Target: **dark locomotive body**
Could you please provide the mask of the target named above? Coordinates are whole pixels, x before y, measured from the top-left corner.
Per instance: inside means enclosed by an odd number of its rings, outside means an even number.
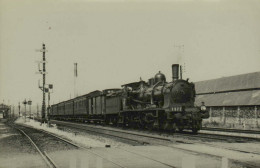
[[[95,91],[85,95],[63,102],[51,106],[50,114],[50,118],[64,120],[75,120],[83,122],[88,122],[101,123],[125,126],[137,127],[141,128],[154,129],[175,130],[176,128],[181,131],[184,129],[191,129],[196,133],[200,128],[202,119],[208,117],[208,112],[206,111],[206,107],[194,107],[195,93],[195,88],[194,84],[189,82],[186,80],[179,79],[179,65],[175,63],[172,67],[173,78],[172,82],[166,82],[165,76],[161,73],[156,74],[154,78],[150,78],[148,82],[142,81],[122,85],[122,89],[109,89],[101,91]]]

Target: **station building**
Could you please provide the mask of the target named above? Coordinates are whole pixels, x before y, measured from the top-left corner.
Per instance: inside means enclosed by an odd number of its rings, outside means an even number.
[[[9,110],[10,112],[10,107],[4,104],[0,104],[0,119],[5,118],[9,117],[8,116]]]
[[[195,104],[199,106],[204,101],[210,113],[210,117],[202,123],[205,125],[209,123],[211,124],[222,125],[227,127],[246,128],[260,128],[260,72],[251,73],[215,79],[203,81],[195,82],[196,95]]]

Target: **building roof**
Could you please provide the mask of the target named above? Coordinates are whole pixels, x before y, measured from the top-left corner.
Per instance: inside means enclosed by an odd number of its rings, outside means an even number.
[[[0,109],[9,109],[9,106],[8,106],[4,104],[0,104]]]
[[[235,90],[247,89],[260,88],[260,72],[253,72],[255,73],[251,73],[233,76],[220,78],[216,79],[203,81],[197,82],[195,82],[195,87],[197,95],[198,94],[208,93],[215,92],[219,92]]]
[[[205,102],[205,105],[208,106],[243,106],[256,105],[260,105],[260,90],[252,90],[250,91],[232,92],[223,93],[209,94],[201,95],[197,95],[195,99],[195,104],[199,106],[200,104],[201,106],[201,102]]]
[[[206,106],[239,106],[256,105],[260,105],[260,72],[251,73],[234,76],[220,78],[211,80],[196,82],[195,85],[196,93],[197,95],[195,100],[195,104],[200,105],[204,101]]]

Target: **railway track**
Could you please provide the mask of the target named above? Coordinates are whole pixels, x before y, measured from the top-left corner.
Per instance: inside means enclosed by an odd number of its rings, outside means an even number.
[[[194,135],[194,134],[188,132],[184,133],[176,133],[173,135],[165,135],[169,137],[165,137],[156,135],[149,135],[148,131],[143,131],[146,133],[140,133],[135,130],[133,131],[129,131],[107,127],[95,126],[83,124],[74,123],[59,121],[52,121],[53,123],[64,126],[89,132],[106,135],[111,135],[111,133],[113,137],[118,137],[123,138],[127,137],[127,139],[132,139],[142,144],[160,145],[169,148],[177,149],[185,151],[187,151],[194,154],[195,155],[199,154],[201,155],[213,157],[220,158],[219,156],[211,154],[208,154],[187,149],[183,149],[176,146],[172,146],[171,144],[177,143],[181,143],[186,144],[185,140],[183,141],[175,140],[176,137],[183,137],[199,139],[206,139],[222,141],[227,141],[227,136],[216,136],[214,133],[213,135],[209,134],[198,134]],[[248,153],[258,155],[260,155],[260,153],[258,152],[248,152],[243,150],[237,149],[232,148],[222,147],[204,142],[199,142],[202,144],[208,145],[208,146],[220,148],[243,153]],[[238,137],[232,136],[228,136],[228,138],[231,138],[233,142],[234,141],[238,142],[238,141],[242,142],[240,140],[236,139]],[[245,165],[248,167],[255,167],[249,164],[243,163],[241,162],[241,164]],[[239,161],[231,159],[230,160],[235,163],[240,163]],[[157,134],[155,133],[153,132],[153,134]],[[250,140],[252,140],[251,137]],[[188,144],[190,143],[189,141]]]
[[[38,130],[37,128],[37,131],[39,131],[54,137],[61,141],[62,141],[71,145],[79,149],[83,150],[87,152],[103,159],[113,164],[117,167],[123,168],[127,168],[127,166],[125,166],[111,159],[106,158],[87,147],[77,144],[74,143],[68,140],[49,132],[42,130]],[[46,151],[41,151],[40,149],[28,134],[25,133],[22,129],[18,128],[17,129],[17,124],[16,126],[13,125],[14,128],[19,130],[23,134],[29,139],[35,148],[37,148],[37,150],[48,166],[48,167],[53,168],[58,168],[58,165],[54,162],[52,158],[50,158]],[[120,147],[120,150],[137,155],[161,164],[165,166],[163,167],[170,167],[175,168],[175,166],[167,164],[155,159],[147,157],[148,156],[141,155],[137,153],[125,149],[121,149]],[[122,138],[127,140],[130,141],[137,142],[142,145],[144,145],[147,143],[136,140],[128,138],[119,137],[117,138]],[[32,129],[36,129],[34,128],[26,125],[22,125],[22,127],[26,127]],[[19,126],[21,126],[20,123]],[[114,137],[116,137],[115,135]]]
[[[24,131],[16,126],[12,125],[12,127],[19,131],[20,133],[26,137],[27,137],[30,142],[34,147],[37,151],[41,157],[47,165],[50,168],[58,168],[58,166],[53,160],[47,153],[46,151],[42,151],[36,144],[28,134]]]
[[[201,131],[202,130],[211,131],[217,132],[215,131],[224,132],[238,133],[251,134],[260,134],[260,131],[256,130],[246,130],[236,129],[220,128],[206,127],[202,127]]]
[[[115,129],[107,127],[98,127],[89,125],[85,125],[76,123],[65,122],[61,121],[52,121],[52,123],[59,124],[59,125],[68,126],[72,128],[78,129],[93,133],[105,135],[109,137],[112,137],[125,140],[136,142],[138,144],[145,145],[147,145],[151,144],[152,141],[150,140],[156,141],[160,141],[164,143],[167,142],[169,143],[174,141],[172,140],[174,139],[165,137],[154,135],[150,135],[136,132],[130,131],[126,131],[119,129]]]
[[[170,142],[175,142],[175,138],[185,138],[191,140],[199,140],[203,142],[213,142],[211,141],[228,142],[228,143],[235,142],[239,143],[246,142],[260,142],[260,138],[250,137],[245,137],[230,135],[223,135],[207,133],[202,133],[194,134],[190,132],[185,132],[179,133],[177,132],[173,134],[163,133],[163,134],[159,132],[155,131],[150,132],[146,131],[135,130],[131,131],[127,131],[120,129],[116,129],[108,127],[99,127],[89,125],[74,123],[59,121],[52,121],[52,122],[72,127],[90,132],[95,133],[106,135],[110,137],[115,137],[121,139],[125,139],[136,142],[136,143],[141,144],[150,144],[151,140],[155,140],[169,143]],[[131,136],[135,136],[140,138],[138,138],[133,140]],[[124,134],[124,136],[115,135],[114,132],[117,134]],[[184,144],[186,142],[180,141]],[[176,142],[181,142],[177,140]],[[125,136],[125,135],[129,135],[130,136]],[[93,129],[90,128],[95,128]],[[100,130],[98,131],[95,130]]]
[[[232,142],[236,142],[240,143],[245,142],[260,142],[260,138],[254,137],[250,137],[234,135],[217,134],[209,133],[200,133],[202,132],[195,134],[191,134],[190,132],[186,132],[178,133],[178,132],[173,135],[176,137],[186,137],[190,139],[200,139],[204,141],[214,141],[227,142],[231,143]]]
[[[191,150],[187,148],[186,149],[178,146],[178,144],[186,144],[185,140],[181,141],[175,139],[176,134],[172,135],[166,134],[162,136],[156,134],[156,132],[149,133],[148,131],[143,131],[146,133],[138,132],[135,130],[132,131],[119,129],[118,128],[108,127],[96,126],[77,123],[73,123],[61,121],[52,121],[52,123],[56,123],[57,125],[61,125],[61,128],[69,128],[69,130],[73,132],[73,130],[77,131],[78,130],[91,133],[96,134],[103,136],[107,136],[112,134],[112,138],[123,139],[127,141],[134,143],[133,145],[137,144],[140,145],[151,145],[162,146],[166,149],[172,149],[176,150],[177,149],[182,151],[187,152],[193,155],[199,155],[212,158],[221,159],[222,157],[217,155]],[[113,159],[104,157],[103,158],[104,154],[88,148],[83,147],[77,144],[75,144],[78,148],[83,149],[94,155],[95,155],[114,164],[115,167],[127,167]],[[174,167],[174,165],[169,165],[160,161],[156,158],[151,158],[139,153],[132,150],[127,150],[127,148],[116,148],[123,151],[137,155],[141,158],[148,159],[154,162],[159,163],[165,167]],[[248,167],[255,167],[251,165],[234,159],[228,159],[233,163],[238,163],[244,165]],[[236,150],[230,148],[229,150],[240,152],[247,153],[246,151]],[[183,134],[186,136],[192,136],[187,134]],[[259,155],[259,153],[252,153],[256,155]],[[156,135],[150,135],[154,133]],[[223,148],[226,149],[228,148]]]
[[[195,138],[199,138],[203,140],[213,140],[229,142],[244,142],[253,141],[260,142],[260,137],[256,137],[255,135],[260,135],[260,131],[254,130],[244,130],[234,129],[214,128],[208,127],[204,127],[200,130],[210,131],[208,132],[200,132],[196,134],[194,134],[191,132],[175,132],[173,136],[178,137],[182,136],[183,137],[187,137],[195,139]],[[162,133],[158,131],[153,131],[139,130],[133,129],[135,132],[146,133],[156,135],[165,135],[167,137],[171,136],[171,134],[167,133],[166,132]],[[146,142],[134,141],[132,140],[133,142],[141,144],[143,143],[149,144],[149,142],[147,143]],[[231,135],[227,135],[224,133],[239,133],[239,134]],[[239,135],[240,133],[247,134],[248,136],[243,135],[245,136]],[[58,122],[63,122],[61,121],[53,120],[51,121]],[[162,138],[162,140],[166,140],[168,138]],[[113,136],[114,135],[106,134],[109,136]],[[123,137],[119,137],[117,138],[124,139]],[[134,135],[136,135],[133,133],[128,133]],[[93,134],[94,133],[96,132],[92,130]],[[109,126],[105,128],[111,128]],[[100,129],[104,129],[104,127],[102,128],[98,128]],[[91,132],[91,129],[87,131]],[[160,136],[156,138],[160,139]],[[127,140],[131,141],[131,138]],[[120,132],[121,130],[117,131]],[[95,128],[99,129],[96,127],[95,127]],[[133,130],[132,129],[128,129],[131,130]],[[73,123],[76,124],[78,123]]]
[[[222,135],[208,134],[200,133],[195,135],[191,133],[188,132],[184,133],[175,133],[172,135],[168,135],[166,134],[162,136],[154,135],[150,135],[149,136],[149,132],[145,131],[140,133],[139,132],[127,131],[119,129],[116,129],[104,127],[98,127],[73,123],[59,121],[55,121],[55,123],[71,127],[77,129],[84,130],[89,132],[101,134],[124,139],[127,134],[127,139],[131,139],[131,137],[133,141],[139,142],[139,144],[150,144],[154,142],[154,140],[156,140],[155,144],[165,145],[167,146],[168,144],[176,142],[179,143],[191,143],[189,142],[185,142],[185,140],[176,140],[176,138],[186,138],[190,140],[200,140],[199,144],[200,143],[205,144],[212,146],[218,147],[217,145],[213,145],[206,142],[218,141],[223,142],[244,142],[248,140],[255,140],[259,141],[259,139],[251,138],[238,137],[234,136]],[[232,148],[225,148],[227,149],[242,152],[247,153],[249,153],[245,151]],[[260,155],[260,152],[250,152],[254,154]],[[156,134],[156,132],[152,132],[154,133],[150,133],[151,134]],[[95,130],[99,130],[100,131],[95,131]],[[116,133],[117,135],[113,134]],[[164,136],[169,136],[167,137]]]
[[[99,157],[112,163],[118,167],[125,168],[125,167],[113,161],[103,157],[94,152],[89,150],[90,148],[79,145],[61,137],[49,132],[42,130],[36,129],[32,127],[24,125],[20,125],[19,123],[19,126],[25,127],[39,131],[56,138],[59,140],[71,145],[79,149],[85,150],[86,151]],[[16,129],[17,129],[30,140],[33,145],[37,150],[40,154],[46,163],[47,163],[48,167],[53,168],[58,168],[57,164],[50,158],[46,152],[47,151],[41,151],[34,141],[31,139],[29,135],[24,132],[24,131],[19,128],[16,127],[18,126],[12,126]]]

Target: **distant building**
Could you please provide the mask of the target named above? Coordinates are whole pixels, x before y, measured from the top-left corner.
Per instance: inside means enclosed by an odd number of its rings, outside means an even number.
[[[0,104],[0,119],[5,118],[9,117],[8,116],[9,110],[10,112],[10,107],[4,104]]]
[[[216,79],[197,82],[195,83],[196,93],[196,97],[195,104],[199,105],[204,101],[210,112],[210,117],[208,122],[214,122],[231,126],[233,125],[240,126],[258,127],[258,124],[260,124],[260,72],[251,73],[233,76],[220,78]]]

